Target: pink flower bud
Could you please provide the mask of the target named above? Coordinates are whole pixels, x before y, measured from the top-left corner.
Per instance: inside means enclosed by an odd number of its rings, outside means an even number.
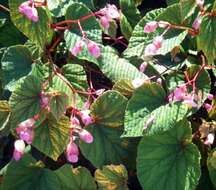
[[[100,47],[97,45],[98,44],[92,41],[89,41],[87,45],[88,50],[90,54],[96,58],[98,58],[101,54]]]
[[[161,85],[162,83],[162,79],[160,78],[158,78],[156,82]]]
[[[23,2],[19,7],[19,9],[18,7],[20,13],[24,15],[30,20],[34,22],[38,22],[39,18],[37,10],[34,6],[31,6],[32,3],[29,1],[25,2]]]
[[[160,21],[159,20],[158,25],[160,28],[165,28],[171,25],[169,24],[171,23],[164,21]]]
[[[197,17],[194,21],[192,25],[192,26],[195,30],[199,30],[200,26],[202,22],[202,18],[201,17]]]
[[[77,54],[78,54],[83,50],[84,42],[82,41],[78,41],[75,45],[71,50],[71,54],[75,56],[77,56]]]
[[[208,98],[209,100],[213,100],[214,96],[215,95],[209,94],[208,93]]]
[[[71,141],[67,146],[66,151],[66,156],[68,161],[74,163],[76,163],[78,160],[79,150],[77,146],[74,142]]]
[[[80,139],[86,143],[90,143],[89,144],[93,142],[93,137],[91,133],[84,129],[83,129],[78,133],[80,138]]]
[[[70,121],[71,121],[71,125],[75,126],[79,126],[80,124],[79,119],[76,117],[72,117]]]
[[[196,0],[196,5],[200,7],[203,7],[204,3],[204,0]]]
[[[108,29],[110,25],[110,19],[106,16],[102,16],[100,19],[100,23],[103,28]]]
[[[90,114],[90,110],[84,110],[80,112],[80,116],[84,125],[86,126],[93,123],[93,119],[92,118],[89,114]]]
[[[149,22],[145,25],[144,30],[145,33],[149,33],[153,32],[157,29],[158,25],[158,22],[154,21],[150,21],[152,22]]]
[[[204,144],[209,145],[213,144],[215,136],[213,133],[209,133],[206,140],[205,140]]]
[[[158,36],[154,38],[153,43],[157,49],[160,49],[162,45],[163,41],[163,37],[162,36]]]
[[[25,148],[25,144],[23,140],[16,140],[14,144],[14,146],[13,159],[17,161],[20,160],[24,153]]]
[[[148,44],[145,49],[145,56],[149,56],[154,55],[157,53],[157,47],[153,44]]]
[[[139,68],[139,71],[143,73],[144,73],[148,65],[148,64],[149,63],[145,62],[141,64]]]
[[[213,106],[211,104],[205,103],[204,106],[207,111],[210,111],[211,110]]]
[[[132,85],[135,89],[140,87],[141,86],[142,86],[145,81],[144,79],[137,78],[133,80],[132,79],[132,83],[131,81]]]

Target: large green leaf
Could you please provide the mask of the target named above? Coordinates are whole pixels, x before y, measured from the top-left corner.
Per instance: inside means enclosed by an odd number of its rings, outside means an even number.
[[[99,186],[99,190],[128,190],[127,183],[128,176],[126,168],[122,165],[106,165],[108,166],[103,166],[103,168],[101,169],[97,169],[95,173],[95,177],[97,182]]]
[[[48,169],[42,167],[41,164],[37,163],[35,159],[34,159],[29,155],[28,154],[23,157],[21,161],[18,162],[14,161],[11,162],[8,167],[5,175],[3,179],[2,188],[2,189],[7,190],[30,190],[28,189],[37,190],[59,190],[61,189],[61,185],[56,174],[52,171]]]
[[[67,144],[68,144],[69,140],[70,123],[68,118],[64,116],[59,119],[59,121],[55,121],[57,120],[50,114],[45,120],[42,124],[35,129],[35,135],[34,139],[33,144],[36,148],[54,160],[57,160],[60,155],[62,154],[65,149]]]
[[[216,40],[215,36],[216,30],[216,17],[204,16],[202,20],[201,28],[200,29],[200,33],[197,38],[197,41],[198,49],[203,51],[207,59],[209,64],[213,64],[216,57]]]
[[[215,187],[216,187],[216,153],[215,148],[209,155],[208,157],[207,164],[209,172],[209,173],[211,180]]]
[[[123,137],[128,137],[143,136],[143,134],[148,134],[148,135],[160,133],[160,132],[169,130],[169,129],[174,127],[175,123],[180,120],[186,115],[187,111],[187,106],[180,103],[166,104],[166,96],[165,92],[161,86],[156,83],[144,83],[141,87],[134,91],[134,93],[128,103],[125,114],[124,129]]]
[[[190,125],[187,120],[184,120],[176,123],[175,127],[164,133],[147,137],[148,136],[143,137],[139,145],[138,151],[137,164],[137,169],[138,177],[143,189],[148,190],[162,190],[194,190],[198,183],[201,174],[200,167],[200,154],[196,146],[193,144],[191,142],[192,137]]]
[[[96,100],[91,106],[91,113],[97,123],[111,127],[118,127],[122,125],[123,125],[124,115],[127,103],[127,99],[118,92],[116,91],[107,91]]]
[[[81,142],[80,147],[83,154],[87,159],[91,161],[94,166],[99,167],[100,167],[106,164],[119,164],[123,163],[127,165],[129,164],[131,166],[135,163],[134,159],[136,155],[136,143],[133,142],[127,139],[121,139],[120,136],[122,134],[122,130],[118,128],[109,128],[105,126],[101,125],[91,125],[87,128],[92,135],[93,135],[94,139],[93,143],[89,144],[88,144]]]
[[[25,0],[9,0],[9,3],[11,18],[15,26],[21,31],[32,41],[38,44],[43,50],[44,48],[44,46],[50,42],[53,34],[53,31],[50,26],[49,23],[53,22],[52,21],[48,11],[44,8],[37,8],[38,13],[39,17],[39,21],[35,23],[31,21],[21,14],[19,13],[18,8],[21,3],[25,2]]]
[[[65,165],[63,166],[55,172],[59,179],[61,184],[61,189],[64,190],[95,190],[97,189],[96,186],[94,179],[91,175],[91,174],[86,168],[82,167],[73,168],[69,165]]]
[[[20,45],[16,45],[18,46],[12,46],[7,49],[4,54],[1,61],[3,74],[3,82],[4,88],[9,90],[12,91],[16,88],[15,87],[17,80],[26,75],[30,72],[31,68],[32,61],[31,54],[27,47]]]
[[[12,94],[9,102],[12,112],[11,119],[12,123],[12,127],[16,128],[19,123],[27,119],[31,118],[40,112],[41,108],[40,107],[40,93],[42,90],[42,85],[41,81],[37,78],[33,76],[29,75],[21,81],[20,82]]]
[[[161,35],[164,31],[164,29],[158,28],[155,32],[151,33],[144,33],[144,27],[146,24],[148,22],[156,20],[159,21],[165,21],[178,25],[182,25],[183,19],[184,21],[181,10],[181,6],[178,4],[174,4],[176,5],[171,6],[166,9],[159,9],[148,12],[144,18],[137,24],[134,30],[130,39],[128,47],[124,53],[125,56],[129,58],[134,56],[143,57],[144,55],[144,51],[147,45],[151,43],[155,37]],[[187,31],[175,30],[176,29],[171,29],[163,35],[164,41],[162,44],[162,46],[156,54],[161,55],[159,54],[164,55],[168,53],[174,48],[177,46],[179,46],[186,36],[187,35]]]

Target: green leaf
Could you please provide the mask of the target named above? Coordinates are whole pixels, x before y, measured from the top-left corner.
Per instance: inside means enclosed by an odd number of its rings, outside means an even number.
[[[216,187],[216,150],[214,149],[210,154],[208,157],[207,164],[209,172],[209,173],[211,180],[215,187]]]
[[[5,52],[3,56],[1,61],[3,74],[3,84],[5,87],[5,89],[12,91],[16,88],[15,87],[17,80],[26,75],[30,72],[31,68],[32,61],[31,54],[27,47],[20,45],[16,45],[18,46],[13,46],[8,48]]]
[[[113,89],[114,90],[119,92],[126,97],[129,98],[132,96],[134,89],[130,80],[120,80],[118,81],[114,84]]]
[[[42,85],[41,81],[37,78],[30,75],[26,77],[19,83],[14,91],[11,96],[9,102],[12,111],[11,120],[13,129],[14,128],[16,128],[19,123],[27,119],[31,118],[40,112],[41,108],[40,107],[40,93],[42,90]]]
[[[35,129],[35,135],[32,146],[33,145],[34,146],[40,151],[54,160],[57,160],[58,158],[63,152],[68,144],[69,138],[70,123],[68,118],[64,116],[59,119],[59,121],[55,121],[57,120],[50,114],[45,120],[42,124]]]
[[[80,23],[82,27],[86,34],[87,38],[99,44],[102,44],[102,31],[100,26],[98,22],[95,17],[96,16],[92,16],[86,20],[82,20]],[[80,3],[73,3],[68,7],[65,18],[68,20],[79,19],[87,15],[93,14],[84,4]],[[66,43],[67,48],[70,49],[74,47],[76,43],[76,42],[81,41],[83,37],[81,32],[79,29],[75,29],[79,26],[76,22],[75,24],[71,24],[69,25],[73,28],[70,30],[66,30],[64,36]],[[91,62],[95,62],[97,59],[91,55],[89,53],[86,45],[85,45],[81,53],[80,53],[76,56],[80,59],[86,60]]]
[[[132,28],[126,17],[125,18],[124,14],[121,14],[120,21],[120,25],[121,31],[126,39],[129,40],[132,34],[133,29]]]
[[[65,165],[63,166],[55,172],[58,177],[60,182],[61,182],[61,189],[64,190],[95,190],[97,189],[96,186],[94,179],[91,175],[91,174],[86,168],[82,167],[73,168],[69,165]]]
[[[166,0],[167,4],[170,5],[174,4],[179,2],[179,0]]]
[[[195,1],[193,0],[180,0],[180,5],[181,9],[182,19],[184,20],[188,18],[193,15],[197,6]]]
[[[99,96],[96,100],[91,106],[91,114],[94,118],[96,123],[103,125],[105,125],[111,127],[118,127],[122,125],[123,125],[124,118],[124,114],[126,107],[127,103],[127,99],[118,92],[114,91],[108,91],[103,94],[104,95]]]
[[[126,165],[134,165],[135,161],[136,153],[136,143],[127,139],[121,139],[120,136],[122,134],[122,130],[118,128],[109,128],[105,126],[101,125],[91,125],[89,126],[88,127],[88,131],[93,135],[94,139],[93,143],[89,144],[87,144],[83,142],[80,143],[80,147],[83,155],[96,167],[101,167],[106,164],[120,164],[122,163]]]
[[[103,166],[102,170],[98,169],[96,170],[95,175],[96,180],[99,186],[99,190],[128,190],[127,183],[128,176],[126,168],[122,165],[110,165],[106,166]]]
[[[200,31],[199,36],[198,34],[197,41],[198,49],[203,51],[208,61],[208,63],[209,65],[214,64],[214,60],[216,57],[216,40],[215,36],[216,30],[216,17],[204,16],[202,20]]]
[[[134,91],[133,95],[129,101],[125,113],[124,128],[124,132],[123,137],[130,137],[143,136],[143,134],[149,134],[147,135],[157,134],[161,132],[166,131],[174,127],[175,123],[184,118],[188,110],[187,106],[180,103],[179,102],[171,104],[166,104],[166,95],[164,89],[159,84],[155,83],[144,83],[141,87]]]
[[[141,17],[141,15],[138,9],[137,8],[134,0],[120,0],[120,7],[122,12],[125,16],[132,27],[133,28],[134,28],[136,24],[140,21]]]
[[[9,166],[3,179],[2,188],[2,189],[7,190],[30,190],[28,189],[37,190],[57,190],[61,189],[60,183],[57,176],[56,176],[54,172],[48,169],[44,168],[42,168],[41,164],[37,163],[35,159],[34,159],[29,155],[28,154],[23,157],[21,161],[17,162],[16,161],[12,161]]]
[[[66,109],[69,104],[68,97],[65,93],[53,92],[56,95],[53,95],[50,101],[50,110],[51,112],[57,120],[62,116]]]
[[[45,45],[49,43],[51,40],[53,33],[53,31],[50,26],[49,23],[52,23],[52,21],[48,10],[44,8],[37,8],[38,13],[39,17],[39,21],[35,23],[28,19],[23,15],[19,13],[18,8],[21,3],[25,2],[25,0],[9,0],[10,13],[11,17],[12,20],[15,26],[22,32],[32,41],[36,43],[43,49],[44,49]]]
[[[138,149],[137,166],[137,170],[138,178],[144,190],[162,190],[194,190],[198,183],[201,174],[200,167],[200,154],[196,146],[191,143],[192,137],[190,125],[188,121],[184,120],[177,123],[175,127],[164,133],[156,135],[143,137],[139,145]]]

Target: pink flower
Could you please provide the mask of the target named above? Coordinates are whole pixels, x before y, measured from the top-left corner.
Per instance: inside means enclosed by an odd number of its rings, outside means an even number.
[[[158,78],[156,82],[161,85],[162,83],[162,79],[160,78]]]
[[[18,7],[20,8],[18,8],[20,13],[24,15],[30,20],[34,22],[38,22],[39,18],[37,10],[33,5],[32,2],[28,1],[24,2]],[[32,7],[31,5],[32,3]]]
[[[144,79],[137,78],[133,80],[132,79],[132,83],[131,81],[132,85],[135,89],[140,87],[141,86],[142,86],[145,81]]]
[[[78,54],[83,50],[84,42],[82,41],[78,41],[75,45],[71,50],[71,54],[75,56],[77,56],[77,54]]]
[[[183,100],[187,91],[187,89],[185,85],[184,85],[180,87],[177,87],[168,97],[169,102],[175,101],[179,101]]]
[[[92,41],[89,41],[87,45],[88,50],[90,54],[94,56],[96,58],[98,58],[101,54],[100,47],[97,45],[98,44]]]
[[[50,99],[49,95],[48,97],[44,92],[41,92],[40,95],[40,107],[43,109],[47,109],[49,112],[50,108],[49,105]]]
[[[17,161],[20,160],[24,153],[25,148],[25,144],[23,140],[16,140],[14,144],[14,146],[13,159]]]
[[[79,119],[76,117],[72,117],[70,121],[71,121],[71,125],[75,126],[79,126],[80,124]]]
[[[208,93],[208,98],[209,100],[213,100],[214,96],[215,95],[209,94]]]
[[[74,142],[70,141],[71,142],[67,145],[66,152],[66,156],[68,161],[74,163],[78,162],[79,150],[77,146]]]
[[[197,107],[198,106],[196,102],[195,102],[193,97],[190,95],[188,95],[185,97],[184,98],[183,104],[184,103],[191,107]]]
[[[200,7],[203,7],[204,3],[204,0],[196,0],[196,5]]]
[[[139,68],[139,71],[143,73],[144,73],[148,65],[148,64],[149,63],[145,62],[141,64]]]
[[[200,26],[202,22],[202,18],[201,17],[197,17],[194,21],[192,25],[192,26],[195,30],[199,30]]]
[[[93,142],[93,137],[91,133],[84,129],[83,129],[78,133],[80,138],[80,139],[86,143],[90,143],[89,144]]]
[[[80,116],[84,125],[86,126],[93,123],[93,118],[88,114],[90,114],[90,110],[84,110],[80,112]]]
[[[149,56],[154,55],[157,53],[157,47],[153,44],[148,44],[145,49],[145,56]]]
[[[155,46],[157,50],[161,48],[163,40],[163,37],[162,36],[158,36],[154,38],[153,43]]]
[[[145,25],[144,30],[145,33],[149,33],[153,32],[157,29],[158,25],[158,22],[154,21],[150,21],[152,22],[149,22]]]
[[[119,11],[115,5],[107,4],[108,5],[104,8],[100,10],[100,13],[105,16],[106,16],[111,19],[118,19],[120,18],[120,14]]]
[[[108,29],[110,25],[110,18],[107,17],[107,16],[104,16],[100,17],[100,24],[101,24],[103,28]]]
[[[210,111],[211,110],[213,106],[211,104],[205,103],[204,106],[207,111]]]
[[[213,133],[209,133],[206,140],[205,140],[204,144],[209,145],[213,144],[215,136]]]

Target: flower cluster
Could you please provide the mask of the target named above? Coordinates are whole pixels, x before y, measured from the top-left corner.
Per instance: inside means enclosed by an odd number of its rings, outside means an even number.
[[[34,2],[31,0],[27,0],[29,1],[24,2],[20,5],[18,9],[21,14],[25,16],[30,20],[34,22],[38,22],[39,20],[39,18],[37,10],[34,5]]]
[[[66,156],[68,161],[74,163],[75,163],[78,161],[79,151],[78,147],[74,142],[77,137],[84,142],[89,144],[93,142],[94,139],[91,133],[86,130],[87,129],[82,128],[79,120],[76,116],[72,116],[71,119],[71,128],[70,141],[66,149]],[[93,123],[93,118],[89,115],[90,111],[88,110],[85,110],[78,112],[79,115],[83,124],[86,126],[91,125],[89,124]],[[77,135],[79,136],[76,136]]]
[[[114,19],[118,19],[120,18],[120,14],[119,11],[115,5],[108,4],[107,6],[99,11],[100,17],[100,24],[106,29],[108,29],[110,26],[110,22]]]

